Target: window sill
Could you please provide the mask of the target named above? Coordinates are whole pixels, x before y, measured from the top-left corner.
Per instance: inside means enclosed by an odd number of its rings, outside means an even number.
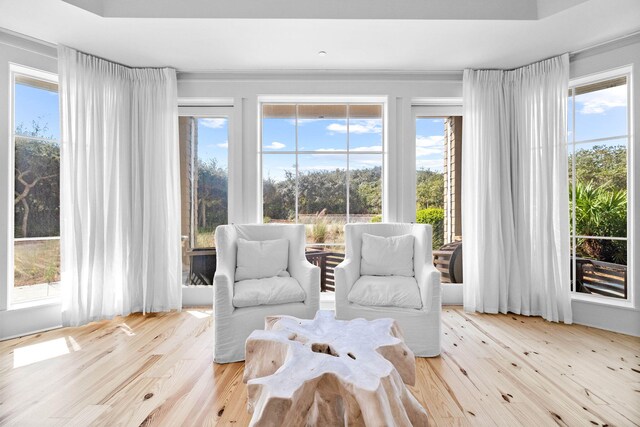
[[[580,294],[573,292],[571,294],[571,301],[577,301],[584,302],[592,304],[615,307],[634,310],[636,309],[632,301],[628,300],[620,300],[603,296],[594,296],[586,294]]]
[[[61,297],[54,297],[52,298],[47,298],[26,302],[21,303],[13,304],[9,306],[7,311],[11,311],[27,309],[38,307],[43,307],[47,306],[60,305],[61,303]]]

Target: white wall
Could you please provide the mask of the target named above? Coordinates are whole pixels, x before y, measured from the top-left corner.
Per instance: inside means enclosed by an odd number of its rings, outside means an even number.
[[[634,307],[622,307],[604,304],[600,302],[578,300],[574,299],[572,303],[574,323],[577,323],[634,335],[640,336],[640,225],[636,223],[640,215],[640,148],[638,134],[640,126],[640,37],[632,37],[614,46],[605,46],[574,55],[571,62],[571,78],[578,78],[629,65],[633,66],[632,82],[633,86],[632,91],[632,131],[629,146],[630,165],[629,169],[630,179],[633,183],[629,197],[629,208],[628,217],[632,225],[632,230],[628,237],[632,250],[629,254],[630,270],[628,278],[633,297]]]
[[[242,190],[230,208],[230,221],[238,223],[258,222],[260,218],[260,204],[258,198],[260,183],[257,131],[259,98],[265,96],[384,97],[387,101],[387,164],[385,184],[386,200],[384,212],[386,221],[413,221],[415,213],[414,196],[414,127],[411,106],[429,99],[450,99],[462,97],[461,73],[416,74],[412,73],[304,73],[283,72],[256,74],[179,74],[178,92],[182,105],[219,105],[234,106],[233,143],[237,144],[235,155],[234,187]],[[0,100],[0,133],[9,138],[8,64],[12,62],[56,73],[55,48],[0,32]],[[59,304],[22,310],[7,310],[6,290],[8,281],[7,248],[13,243],[7,227],[0,227],[0,339],[60,325]],[[614,48],[595,49],[575,56],[571,66],[571,77],[578,77],[634,63],[634,82],[640,82],[640,40],[633,41],[620,43]],[[636,308],[624,308],[573,300],[574,322],[636,335],[640,335],[640,311]],[[7,194],[13,174],[8,168],[9,151],[6,144],[0,144],[0,224],[7,224],[9,215],[13,215],[12,195]],[[635,307],[640,307],[640,291],[638,290],[640,263],[636,262],[631,279],[635,295]],[[636,217],[640,212],[638,190],[640,186],[640,173],[634,173],[635,185],[632,200]],[[637,169],[640,164],[640,148],[634,135],[632,155]],[[640,227],[635,227],[631,240],[638,254]],[[634,87],[633,98],[634,106],[640,105],[639,91]],[[448,303],[454,303],[460,296],[458,289],[450,295]],[[634,113],[634,129],[640,126],[637,107]]]
[[[0,283],[0,339],[5,337],[21,335],[39,330],[48,329],[61,325],[61,308],[58,302],[49,303],[45,306],[16,310],[7,310],[8,287],[11,271],[9,263],[13,261],[8,255],[13,242],[13,233],[6,225],[13,214],[13,196],[10,192],[14,175],[10,167],[10,159],[13,154],[10,149],[9,140],[11,134],[10,123],[10,103],[9,64],[14,63],[50,72],[57,73],[56,50],[51,47],[2,32],[0,32],[0,101],[0,152],[0,225]]]

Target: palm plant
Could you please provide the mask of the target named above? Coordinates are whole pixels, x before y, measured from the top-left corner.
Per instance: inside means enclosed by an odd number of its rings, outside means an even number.
[[[577,182],[575,188],[575,195],[571,199],[575,204],[575,234],[586,236],[601,236],[622,237],[626,236],[627,218],[627,190],[611,190],[588,183]],[[622,241],[583,238],[578,240],[578,252],[590,258],[594,258],[602,261],[626,264],[626,244]]]

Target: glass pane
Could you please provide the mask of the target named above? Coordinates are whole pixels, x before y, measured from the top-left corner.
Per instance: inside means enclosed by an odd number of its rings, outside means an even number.
[[[298,207],[299,213],[298,222],[308,224],[307,231],[307,243],[338,243],[343,242],[342,228],[347,219],[346,190],[347,156],[342,154],[308,154],[299,156],[299,186]]]
[[[586,144],[576,144],[575,148],[576,170],[576,185],[573,197],[575,204],[576,230],[577,235],[590,236],[617,237],[627,237],[627,153],[626,140],[617,140],[602,143]]]
[[[14,110],[15,114],[14,165],[14,284],[11,304],[59,295],[60,265],[59,235],[60,229],[60,149],[57,140],[59,136],[59,118],[57,85],[25,76],[16,76]]]
[[[355,151],[382,151],[383,132],[382,111],[382,104],[362,105],[357,104],[349,106],[349,149]]]
[[[60,239],[49,239],[43,240],[33,239],[21,240],[15,240],[14,251],[14,288],[12,292],[12,303],[21,303],[45,298],[60,296]]]
[[[309,104],[298,105],[298,149],[301,151],[324,151],[347,150],[347,105]]]
[[[296,223],[296,156],[293,154],[263,154],[262,159],[263,197],[263,222]]]
[[[575,290],[582,293],[588,293],[624,299],[627,295],[627,240],[593,239],[577,239],[576,271]]]
[[[47,82],[23,76],[16,76],[15,93],[15,102],[14,111],[15,133],[19,135],[59,140],[60,136],[59,123],[59,99],[57,85],[54,83]]]
[[[576,88],[575,105],[575,121],[576,141],[624,135],[628,134],[627,121],[627,85],[625,84],[609,87],[603,84],[587,86],[587,91]]]
[[[349,159],[349,183],[350,187],[349,196],[350,222],[382,222],[382,154],[350,154]]]
[[[296,151],[296,106],[291,104],[265,104],[263,107],[262,130],[262,147],[264,151]]]
[[[444,208],[444,125],[445,119],[439,118],[416,118],[416,145],[417,191],[416,197],[417,203],[417,210],[425,209],[431,207]]]
[[[421,117],[416,119],[416,222],[421,223],[431,224],[433,228],[433,248],[438,249],[444,244],[445,232],[445,150],[446,118]]]
[[[573,95],[572,97],[573,90],[568,91],[570,94],[568,98],[567,105],[567,142],[573,142],[573,113],[574,115],[573,106]]]
[[[219,225],[226,224],[228,220],[228,119],[223,117],[218,118],[198,118],[192,149],[194,153],[194,161],[192,173],[193,185],[192,189],[193,193],[192,212],[194,224],[193,243],[195,248],[215,247],[215,228]]]

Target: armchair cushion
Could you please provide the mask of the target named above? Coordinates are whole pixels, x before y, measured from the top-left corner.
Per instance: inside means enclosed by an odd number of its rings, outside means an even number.
[[[257,279],[270,278],[279,275],[287,269],[289,254],[289,241],[285,239],[254,241],[238,238],[237,243],[237,250],[235,280],[242,281],[252,279]]]
[[[287,304],[285,303],[301,302],[305,300],[306,294],[296,279],[289,277],[282,277],[277,276],[267,278],[243,280],[234,283],[233,306],[237,308],[264,305]]]
[[[422,302],[418,285],[414,277],[398,276],[379,276],[363,275],[355,282],[348,295],[348,300],[353,303],[366,306],[377,306],[422,309]]]
[[[396,236],[384,237],[364,233],[362,234],[361,267],[361,275],[382,276],[401,276],[414,277],[414,236],[409,234]]]

